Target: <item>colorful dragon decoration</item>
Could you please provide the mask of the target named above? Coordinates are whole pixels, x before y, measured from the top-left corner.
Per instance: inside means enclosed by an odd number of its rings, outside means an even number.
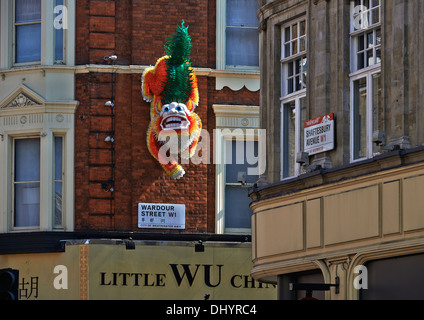
[[[183,144],[178,150],[181,157],[187,159],[194,155],[201,134],[202,124],[200,118],[194,111],[199,102],[197,79],[193,71],[190,60],[192,45],[188,30],[183,21],[177,28],[174,34],[166,40],[165,47],[166,55],[158,60],[155,66],[145,70],[142,77],[142,94],[144,99],[150,103],[150,113],[151,119],[147,134],[147,143],[150,153],[161,165],[167,174],[173,179],[180,179],[186,173],[174,155],[167,156],[160,151],[168,137],[178,137],[178,142]]]

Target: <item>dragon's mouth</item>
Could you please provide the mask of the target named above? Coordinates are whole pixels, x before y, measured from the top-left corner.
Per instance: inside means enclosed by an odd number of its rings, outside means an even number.
[[[187,129],[189,125],[189,122],[187,118],[179,116],[171,116],[164,118],[161,123],[161,125],[162,129],[166,130],[170,130]]]

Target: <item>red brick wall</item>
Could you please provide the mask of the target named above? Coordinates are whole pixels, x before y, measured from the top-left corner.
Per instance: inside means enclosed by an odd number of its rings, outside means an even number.
[[[137,230],[137,204],[141,202],[186,203],[186,233],[215,233],[215,165],[184,165],[186,173],[183,179],[176,181],[169,179],[160,166],[149,153],[146,143],[146,133],[150,120],[150,105],[141,99],[141,74],[84,73],[76,75],[76,99],[80,101],[76,116],[75,177],[75,210],[77,230]],[[170,1],[124,0],[117,1],[101,0],[78,0],[77,19],[76,65],[93,64],[107,64],[102,57],[114,54],[118,56],[117,65],[152,65],[163,55],[165,39],[173,33],[177,25],[183,18],[188,26],[193,45],[191,60],[196,67],[215,68],[215,1],[205,0]],[[196,110],[202,120],[203,127],[211,133],[215,126],[215,117],[212,107],[214,103],[259,105],[259,92],[253,93],[245,89],[235,92],[227,88],[218,92],[215,88],[215,81],[213,77],[198,76],[200,103]],[[113,177],[115,192],[105,192],[101,185]],[[113,111],[103,105],[111,99],[113,94],[115,105]],[[115,144],[104,142],[105,137],[114,134]]]

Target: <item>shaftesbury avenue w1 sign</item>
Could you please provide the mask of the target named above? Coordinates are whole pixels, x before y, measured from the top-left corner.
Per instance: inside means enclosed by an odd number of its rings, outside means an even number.
[[[313,119],[305,122],[304,126],[304,130],[305,152],[311,156],[320,153],[332,150],[335,148],[334,137],[335,129],[334,131],[335,123],[334,118],[334,114],[329,114],[324,116]]]
[[[172,229],[185,229],[185,205],[177,204],[163,204],[143,203],[139,203],[138,210],[138,228],[149,228]]]

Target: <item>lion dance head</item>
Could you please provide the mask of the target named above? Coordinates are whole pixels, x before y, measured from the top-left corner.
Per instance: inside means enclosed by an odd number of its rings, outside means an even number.
[[[184,20],[180,26],[178,25],[174,35],[167,39],[165,45],[166,55],[158,60],[155,66],[145,70],[142,77],[142,94],[144,99],[151,103],[150,114],[151,119],[147,134],[147,143],[150,153],[161,165],[167,174],[173,179],[180,179],[186,173],[175,155],[168,156],[162,152],[164,144],[168,137],[178,137],[181,145],[178,149],[180,156],[187,159],[193,156],[197,146],[202,126],[200,118],[194,111],[199,102],[197,79],[193,71],[190,60],[191,48],[191,39],[188,33],[188,27],[184,27]]]

